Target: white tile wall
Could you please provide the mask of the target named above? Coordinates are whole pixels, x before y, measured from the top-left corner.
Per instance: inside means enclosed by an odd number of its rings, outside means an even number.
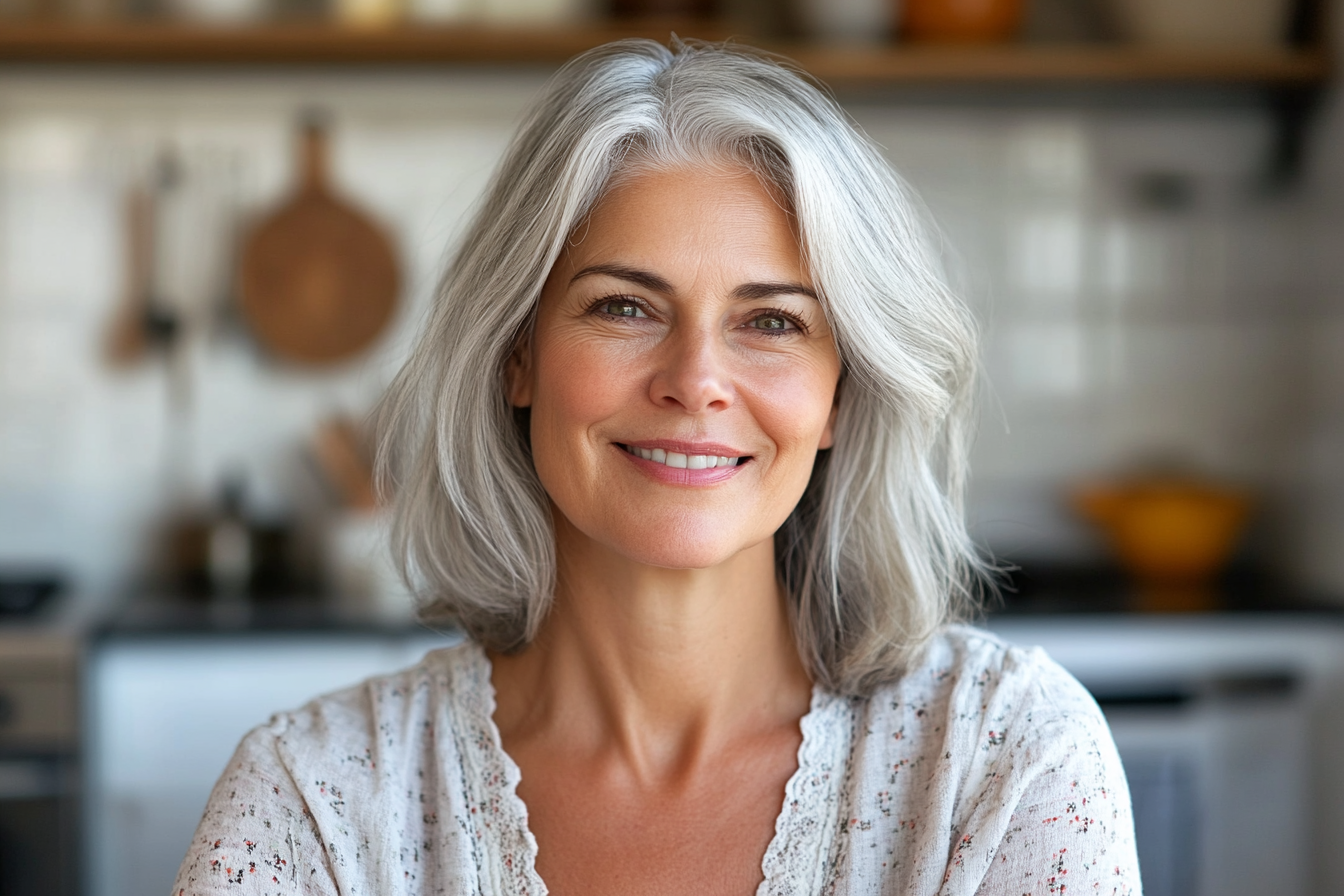
[[[858,116],[925,196],[966,269],[966,291],[985,323],[987,391],[976,455],[972,519],[987,544],[1014,559],[1094,556],[1102,546],[1063,509],[1066,484],[1161,457],[1260,490],[1281,531],[1264,546],[1312,584],[1344,594],[1344,574],[1338,560],[1344,504],[1321,484],[1341,475],[1338,404],[1344,403],[1337,360],[1344,352],[1339,331],[1322,325],[1344,282],[1340,248],[1340,170],[1313,170],[1302,190],[1271,197],[1254,188],[1271,132],[1256,109],[1207,107],[1170,111],[1119,110],[1058,112],[861,109]],[[1181,174],[1191,189],[1188,207],[1163,210],[1141,200],[1140,186],[1152,174]],[[1313,146],[1317,160],[1337,158],[1341,135],[1330,109]],[[1314,494],[1310,505],[1287,498],[1292,483]],[[1298,459],[1311,443],[1319,446],[1310,473]],[[1309,540],[1290,546],[1297,528],[1311,529]]]
[[[328,78],[172,80],[11,76],[0,88],[0,561],[52,561],[71,567],[91,600],[114,594],[146,566],[151,527],[171,505],[207,500],[224,472],[244,470],[251,502],[259,512],[282,512],[312,496],[302,443],[320,419],[335,412],[363,415],[388,381],[416,328],[451,243],[540,78]],[[373,352],[321,374],[292,369],[266,359],[218,311],[226,282],[227,207],[251,217],[280,197],[289,176],[291,130],[299,109],[331,109],[335,123],[333,170],[339,185],[389,229],[402,255],[407,294],[393,326]],[[99,361],[100,343],[124,285],[121,195],[165,145],[177,150],[186,168],[186,180],[167,207],[165,293],[189,322],[184,361],[191,406],[176,418],[171,412],[166,364],[152,360],[131,371],[111,372]]]
[[[206,497],[224,470],[245,468],[258,505],[279,509],[303,499],[301,442],[324,414],[366,411],[391,374],[424,309],[444,258],[540,76],[436,75],[195,75],[170,80],[144,75],[6,75],[0,83],[0,560],[43,557],[71,564],[92,596],[114,593],[143,564],[145,527],[174,499]],[[1329,109],[1317,133],[1309,188],[1279,199],[1258,198],[1251,189],[1269,134],[1255,108],[1198,106],[1171,111],[901,106],[863,103],[851,110],[923,196],[946,237],[950,264],[984,324],[987,379],[972,514],[990,547],[1013,558],[1094,556],[1100,545],[1062,509],[1068,482],[1121,469],[1144,457],[1172,457],[1276,496],[1311,495],[1280,522],[1276,545],[1300,575],[1344,594],[1344,475],[1338,460],[1344,447],[1344,318],[1335,310],[1344,277],[1344,164],[1333,160],[1344,141],[1344,111]],[[252,214],[284,190],[294,112],[314,104],[330,109],[336,122],[335,173],[344,189],[388,225],[404,255],[409,295],[393,330],[369,356],[322,375],[285,369],[263,358],[209,309],[224,289],[218,251],[221,218],[206,211],[228,200]],[[118,196],[163,145],[176,146],[196,176],[180,210],[182,247],[166,277],[199,333],[189,351],[192,411],[172,423],[162,364],[111,375],[98,362],[99,340],[122,286]],[[1162,212],[1136,199],[1136,184],[1155,172],[1188,177],[1194,199],[1186,209]],[[175,471],[164,463],[171,438],[189,447]]]

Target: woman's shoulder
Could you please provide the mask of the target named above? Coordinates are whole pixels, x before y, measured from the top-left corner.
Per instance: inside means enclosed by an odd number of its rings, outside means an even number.
[[[990,633],[963,625],[941,630],[902,676],[861,702],[849,772],[849,824],[845,830],[843,862],[856,879],[883,881],[882,891],[904,892],[919,888],[919,881],[943,880],[945,893],[1056,892],[1057,876],[1070,872],[1068,891],[1105,884],[1105,892],[1125,892],[1136,880],[1129,801],[1121,764],[1100,709],[1082,685],[1039,648],[1013,645]]]
[[[358,683],[315,697],[296,709],[278,712],[247,736],[252,740],[273,742],[282,753],[298,753],[308,756],[335,751],[343,756],[356,757],[410,747],[417,732],[429,732],[443,713],[448,719],[477,710],[490,711],[484,704],[487,699],[490,667],[482,649],[470,640],[427,652],[417,663],[404,669],[366,679]]]
[[[944,627],[931,639],[917,659],[900,679],[887,687],[887,691],[924,692],[930,696],[943,695],[981,701],[986,698],[1027,700],[1042,706],[1053,706],[1062,712],[1093,712],[1097,705],[1083,686],[1040,647],[1013,644],[984,629],[959,624]]]
[[[962,741],[968,737],[994,747],[1010,735],[1028,741],[1040,741],[1066,730],[1105,732],[1105,720],[1092,696],[1073,676],[1038,647],[1014,645],[985,630],[965,625],[949,625],[938,632],[900,678],[878,690],[867,702],[867,720],[869,729],[915,732]]]
[[[338,892],[475,892],[480,888],[461,884],[474,875],[468,801],[470,786],[463,769],[464,731],[476,731],[461,721],[489,711],[489,661],[477,645],[468,643],[431,652],[411,667],[317,697],[297,709],[278,713],[246,735],[214,788],[173,892],[197,894],[232,892],[231,886],[247,884],[239,893],[271,892],[263,884],[267,879],[291,892],[334,894]],[[416,889],[415,880],[442,882],[442,889]],[[376,832],[383,849],[371,849],[370,836]]]

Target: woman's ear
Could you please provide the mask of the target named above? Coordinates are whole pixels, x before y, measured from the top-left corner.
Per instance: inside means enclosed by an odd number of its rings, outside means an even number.
[[[532,354],[529,334],[524,334],[517,342],[507,362],[505,374],[508,401],[515,408],[530,407],[533,399],[533,381]]]

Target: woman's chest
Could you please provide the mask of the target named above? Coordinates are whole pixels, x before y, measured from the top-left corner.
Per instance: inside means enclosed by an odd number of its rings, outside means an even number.
[[[536,868],[552,896],[599,896],[651,892],[705,896],[745,896],[755,893],[762,878],[762,861],[774,832],[780,795],[736,794],[736,798],[723,797],[686,802],[649,800],[638,806],[575,797],[556,802],[532,800],[538,807],[530,806],[529,823],[538,845]]]
[[[640,783],[620,771],[549,767],[523,759],[518,794],[527,807],[527,824],[537,843],[536,870],[553,896],[598,896],[644,892],[706,896],[751,896],[762,881],[762,862],[773,839],[789,779],[797,767],[798,738],[790,738],[767,751],[756,751],[751,760],[711,762],[704,771],[656,786]]]

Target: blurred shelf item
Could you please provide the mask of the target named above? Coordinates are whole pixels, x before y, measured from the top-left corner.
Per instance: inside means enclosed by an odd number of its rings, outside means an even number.
[[[1175,50],[1119,45],[1006,45],[984,46],[798,47],[784,51],[814,75],[833,85],[971,84],[1138,84],[1147,83],[1307,85],[1322,83],[1331,73],[1331,61],[1326,53],[1312,49],[1286,49],[1269,51]]]
[[[287,23],[231,27],[175,23],[64,24],[53,22],[7,22],[0,25],[0,63],[223,65],[554,65],[592,47],[623,37],[644,37],[665,41],[671,33],[717,40],[737,36],[790,57],[820,79],[835,86],[885,86],[945,84],[1117,84],[1168,83],[1308,86],[1323,83],[1332,71],[1329,53],[1317,48],[1258,50],[1173,49],[1117,45],[1061,45],[1015,44],[988,46],[834,45],[755,41],[725,24],[702,20],[632,20],[549,27],[512,27],[481,25],[405,26],[363,29],[313,23]]]
[[[979,0],[969,3],[944,0],[901,0],[900,13],[900,28],[903,36],[914,41],[937,43],[997,43],[1011,40],[1017,36],[1022,25],[1026,6],[1024,0]]]

